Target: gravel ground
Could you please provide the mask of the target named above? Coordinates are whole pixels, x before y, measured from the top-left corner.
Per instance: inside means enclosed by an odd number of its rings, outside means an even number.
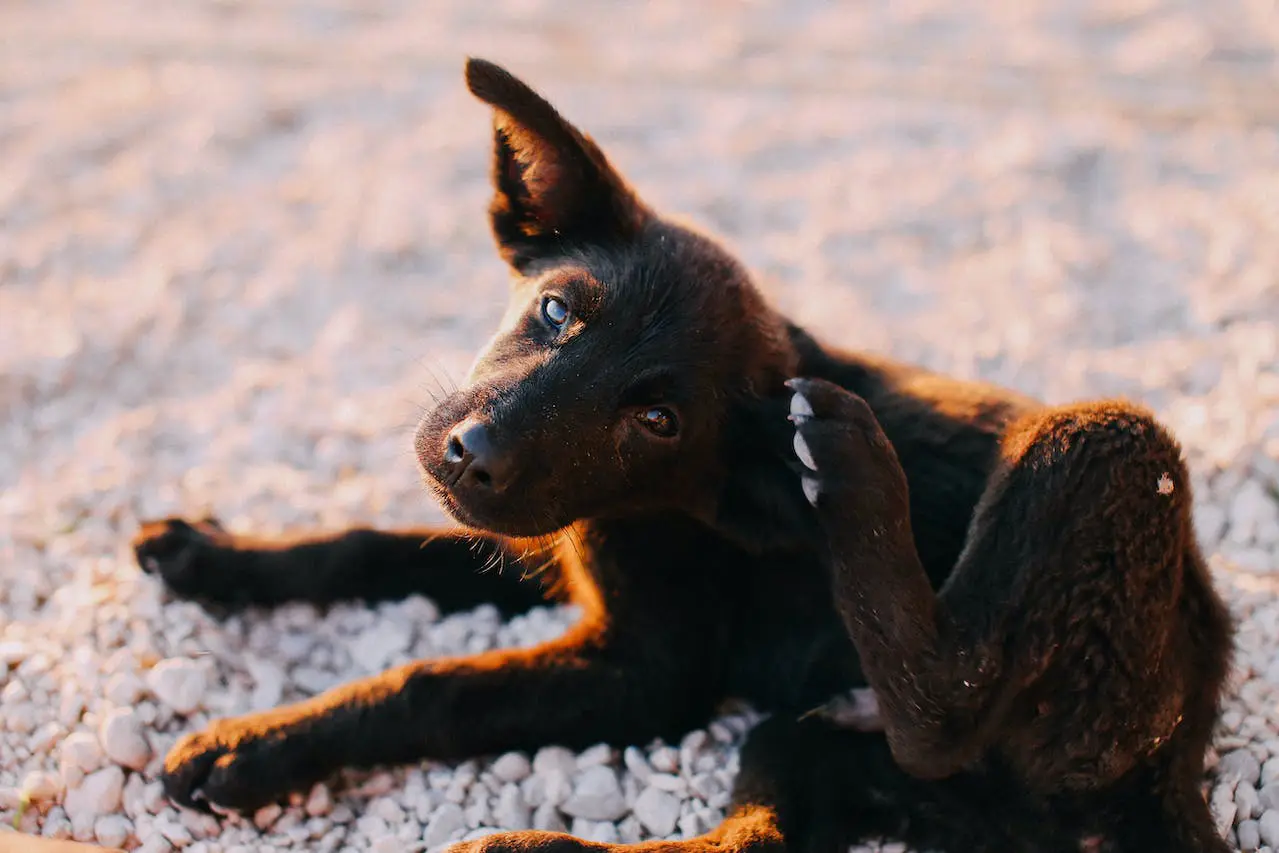
[[[1271,0],[908,0],[861,12],[817,1],[616,4],[538,0],[417,4],[363,0],[73,3],[42,0],[0,6],[0,818],[6,828],[147,850],[422,849],[495,827],[564,826],[587,838],[627,840],[698,832],[720,819],[749,712],[738,711],[678,744],[574,754],[561,750],[361,775],[339,792],[320,787],[291,806],[220,824],[169,808],[152,779],[169,744],[214,717],[292,700],[405,659],[535,642],[562,630],[573,614],[548,608],[503,625],[489,609],[441,620],[428,602],[248,613],[220,623],[140,577],[124,547],[139,517],[214,510],[234,528],[271,532],[298,525],[407,524],[440,518],[415,480],[409,430],[438,384],[460,375],[501,312],[505,279],[485,231],[488,118],[460,84],[462,50],[509,63],[593,132],[654,204],[688,213],[736,243],[786,310],[824,335],[959,374],[999,381],[1052,401],[1120,393],[1151,404],[1184,441],[1195,479],[1202,538],[1241,624],[1237,679],[1220,731],[1211,798],[1223,831],[1244,849],[1279,848],[1279,104],[1279,13]]]

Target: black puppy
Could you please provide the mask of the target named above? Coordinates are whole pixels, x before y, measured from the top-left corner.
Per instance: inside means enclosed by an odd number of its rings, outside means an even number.
[[[576,602],[585,616],[567,635],[539,647],[412,664],[275,711],[222,721],[181,741],[166,758],[164,786],[177,803],[250,809],[323,779],[341,767],[455,758],[549,745],[638,744],[705,724],[725,697],[742,697],[773,713],[745,745],[734,814],[709,836],[647,848],[839,850],[862,837],[887,836],[946,851],[1223,850],[1201,792],[1204,756],[1228,663],[1232,629],[1192,534],[1190,485],[1178,445],[1148,413],[1118,401],[1049,408],[996,388],[957,381],[819,343],[768,306],[741,265],[709,238],[653,213],[610,166],[598,147],[524,84],[491,63],[468,63],[469,89],[496,110],[491,225],[514,279],[509,313],[468,380],[421,423],[415,443],[426,481],[463,528],[392,533],[367,530],[269,544],[175,519],[143,525],[136,555],[180,594],[226,604],[379,599],[421,592],[449,611],[490,601],[509,614],[552,598]],[[490,850],[601,847],[568,836],[524,831],[472,843]],[[846,699],[806,712],[867,683],[879,698],[881,733],[857,730]],[[505,571],[478,571],[501,556]]]

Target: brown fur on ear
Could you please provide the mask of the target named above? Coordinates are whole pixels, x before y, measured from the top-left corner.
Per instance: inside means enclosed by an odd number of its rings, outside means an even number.
[[[506,70],[486,60],[470,58],[466,66],[466,82],[471,93],[494,108],[495,145],[492,172],[494,195],[489,212],[494,235],[503,258],[520,272],[539,259],[558,255],[575,246],[604,244],[634,236],[649,214],[593,141],[563,118],[547,101]]]

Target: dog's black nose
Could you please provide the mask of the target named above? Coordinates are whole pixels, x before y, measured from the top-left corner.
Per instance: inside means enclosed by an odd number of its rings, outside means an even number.
[[[445,450],[444,459],[449,468],[449,486],[453,488],[476,488],[495,492],[500,491],[506,486],[511,468],[508,457],[494,447],[489,429],[484,422],[469,420],[461,423],[449,433]]]

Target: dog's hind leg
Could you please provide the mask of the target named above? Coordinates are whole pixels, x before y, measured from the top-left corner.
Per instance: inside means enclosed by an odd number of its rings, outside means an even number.
[[[796,451],[807,469],[805,488],[827,532],[835,597],[878,700],[887,739],[900,766],[919,778],[942,779],[976,766],[1003,765],[1029,790],[1071,801],[1107,803],[1107,796],[1134,801],[1155,790],[1193,790],[1202,776],[1204,748],[1216,714],[1230,648],[1230,622],[1192,537],[1188,476],[1176,444],[1149,415],[1127,404],[1107,403],[1043,410],[1012,424],[1002,446],[1002,457],[977,508],[959,563],[941,591],[935,594],[919,562],[910,522],[907,483],[894,451],[865,402],[827,382],[797,380]],[[1198,796],[1182,799],[1184,815],[1164,814],[1190,834],[1207,819],[1207,806]],[[1147,793],[1135,790],[1125,782],[1150,769]],[[1202,839],[1203,849],[1221,849],[1220,840]]]
[[[633,845],[603,845],[560,834],[537,832],[502,833],[456,846],[449,853],[658,853],[844,853],[853,845],[882,839],[907,842],[912,850],[943,850],[947,853],[1082,853],[1075,836],[1023,796],[1011,795],[996,782],[965,776],[930,783],[910,777],[896,765],[883,735],[849,731],[817,718],[797,720],[775,715],[752,731],[742,751],[732,810],[723,823],[703,836],[678,840],[655,840]]]
[[[505,615],[526,611],[551,597],[558,574],[555,558],[549,550],[456,530],[426,529],[393,532],[362,529],[275,541],[235,535],[211,519],[197,522],[170,519],[143,523],[132,545],[143,571],[156,573],[177,595],[223,606],[275,605],[294,600],[322,604],[343,600],[395,600],[417,593],[427,596],[445,613],[491,603]]]

